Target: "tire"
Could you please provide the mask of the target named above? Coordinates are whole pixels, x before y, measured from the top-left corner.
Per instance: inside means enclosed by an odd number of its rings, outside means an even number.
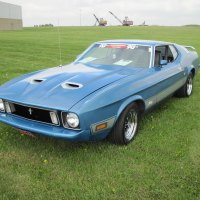
[[[186,83],[176,92],[176,96],[181,97],[188,97],[192,95],[193,89],[193,75],[191,72],[188,76]]]
[[[109,136],[110,143],[111,142],[115,144],[124,145],[125,145],[129,144],[135,137],[138,131],[139,113],[139,109],[137,104],[135,103],[133,103],[128,106],[125,109],[120,116],[115,125]]]

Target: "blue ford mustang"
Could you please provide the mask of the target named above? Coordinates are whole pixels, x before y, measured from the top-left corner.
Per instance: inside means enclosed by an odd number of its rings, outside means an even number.
[[[128,144],[135,138],[140,120],[140,116],[160,102],[170,96],[174,94],[180,97],[188,97],[192,94],[193,84],[193,79],[196,74],[199,67],[198,55],[193,47],[183,46],[171,43],[154,41],[118,40],[111,41],[103,41],[93,44],[72,63],[68,65],[43,70],[24,75],[8,82],[0,87],[0,121],[28,133],[45,135],[75,141],[99,140],[108,137],[113,143],[120,144]]]

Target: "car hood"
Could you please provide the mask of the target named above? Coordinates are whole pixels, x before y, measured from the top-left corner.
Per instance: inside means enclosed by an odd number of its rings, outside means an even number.
[[[22,76],[8,82],[0,87],[0,98],[28,105],[32,105],[41,107],[46,108],[52,108],[60,110],[68,110],[75,104],[90,94],[103,87],[132,74],[134,70],[126,69],[123,67],[114,67],[108,66],[100,67],[96,67],[73,63],[62,67],[56,67],[33,73]],[[139,72],[141,69],[135,67],[134,72],[135,73]],[[75,85],[68,85],[73,84]]]

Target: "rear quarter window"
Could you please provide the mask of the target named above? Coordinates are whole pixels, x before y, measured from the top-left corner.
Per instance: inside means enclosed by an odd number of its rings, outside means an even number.
[[[177,58],[178,54],[178,53],[175,47],[171,45],[170,44],[169,48],[173,57],[173,61],[174,60]]]

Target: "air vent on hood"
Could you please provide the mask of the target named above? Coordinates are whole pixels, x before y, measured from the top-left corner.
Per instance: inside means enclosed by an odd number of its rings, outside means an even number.
[[[65,89],[78,89],[83,87],[84,86],[78,83],[66,82],[62,84],[62,87]]]
[[[34,79],[30,82],[33,84],[38,84],[46,80],[44,79]]]

